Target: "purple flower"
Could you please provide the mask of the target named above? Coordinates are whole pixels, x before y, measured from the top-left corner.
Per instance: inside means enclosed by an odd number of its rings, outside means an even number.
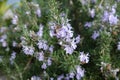
[[[100,35],[98,31],[94,31],[94,33],[92,35],[92,39],[96,40],[97,36],[98,38],[99,36]]]
[[[90,28],[92,25],[92,23],[90,22],[86,22],[84,26],[87,28]]]
[[[104,11],[103,18],[102,16],[102,21],[105,22],[109,20],[109,12],[108,11]]]
[[[7,47],[7,42],[5,41],[2,42],[2,47]]]
[[[80,35],[79,35],[75,38],[75,42],[76,44],[80,42]]]
[[[81,62],[88,63],[89,61],[89,54],[84,54],[84,52],[80,52],[80,54],[79,58]]]
[[[41,80],[41,78],[37,76],[33,76],[32,75],[31,80]]]
[[[72,78],[74,78],[75,74],[76,73],[71,72],[70,74],[69,72],[69,77]]]
[[[43,33],[43,25],[41,24],[40,23],[39,30],[37,33],[38,36],[41,37],[42,37]]]
[[[47,50],[48,48],[47,41],[43,40],[39,40],[37,44],[39,49]]]
[[[0,37],[0,42],[2,42],[6,40],[7,39],[7,35],[5,34]]]
[[[51,37],[55,36],[55,31],[54,30],[50,30],[50,33],[49,33]]]
[[[48,49],[48,45],[47,44],[43,44],[43,50],[47,50]]]
[[[40,51],[37,55],[37,59],[40,61],[43,61],[44,59],[44,54],[42,50],[41,53]]]
[[[64,50],[65,50],[67,54],[72,54],[74,50],[71,46],[67,45],[66,44]]]
[[[120,50],[120,42],[118,42],[117,49],[118,50]]]
[[[34,53],[34,47],[30,46],[23,46],[23,52],[27,55],[33,55]]]
[[[43,63],[41,67],[42,69],[46,69],[47,67],[46,63]]]
[[[112,26],[113,25],[117,24],[118,21],[117,16],[115,16],[111,14],[110,16],[109,14],[109,22]]]
[[[55,48],[51,45],[49,48],[50,53],[53,53],[53,48]]]
[[[37,44],[39,49],[42,49],[43,47],[43,41],[41,40],[39,40],[38,44]]]
[[[47,63],[47,64],[49,67],[52,63],[51,58],[48,58]]]
[[[66,80],[70,80],[69,74],[66,74],[65,78],[63,79]]]
[[[12,46],[14,47],[18,46],[17,45],[16,41],[13,41]]]
[[[67,32],[66,38],[70,38],[73,37],[73,33],[71,25],[68,23],[69,24],[65,24],[67,25],[62,27],[66,30],[66,34]]]
[[[64,76],[63,74],[59,76],[58,76],[57,80],[63,80]]]
[[[77,71],[76,76],[77,80],[80,80],[83,76],[84,78],[84,74],[85,70],[80,67],[82,66],[76,66],[76,73]]]
[[[38,8],[35,13],[37,13],[35,14],[39,17],[41,17],[41,10]]]
[[[113,7],[112,6],[111,14],[115,14],[116,13],[116,9]]]
[[[111,26],[112,25],[116,25],[118,21],[118,19],[116,15],[115,16],[116,11],[114,7],[113,6],[110,13],[110,11],[108,12],[109,11],[104,11],[104,13],[102,19],[103,22],[109,22]]]
[[[95,15],[95,9],[91,9],[92,10],[89,10],[90,15],[93,19]]]
[[[14,60],[16,57],[16,52],[13,51],[10,58],[10,63],[13,64]]]
[[[62,28],[58,30],[57,35],[58,38],[63,38],[67,36],[67,34],[64,28]]]
[[[52,37],[56,35],[55,31],[56,27],[56,24],[53,22],[49,22],[50,30],[49,35],[50,33],[51,38]]]
[[[74,38],[71,42],[71,47],[72,45],[73,49],[76,49],[77,46]]]

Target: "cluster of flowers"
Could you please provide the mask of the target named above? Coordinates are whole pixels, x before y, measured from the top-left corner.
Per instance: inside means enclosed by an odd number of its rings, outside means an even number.
[[[5,27],[1,27],[0,30],[0,34],[1,34],[0,38],[0,42],[2,45],[2,47],[7,47],[7,44],[8,46],[6,39],[7,41],[7,36],[5,32],[7,31],[7,28]]]
[[[8,37],[7,33],[8,29],[7,27],[1,27],[0,30],[0,34],[1,34],[0,38],[0,42],[3,48],[5,48],[5,49],[8,53],[10,51],[9,47],[9,43],[7,41]],[[10,60],[10,62],[12,65],[16,56],[16,52],[14,51],[13,51],[9,60]],[[17,45],[16,41],[12,41],[12,47],[16,47]],[[2,58],[1,56],[1,60],[2,62]]]
[[[49,66],[50,66],[52,62],[51,57],[45,58],[45,56],[43,56],[49,52],[50,53],[54,52],[53,51],[53,46],[51,45],[50,47],[47,42],[47,41],[42,38],[43,32],[43,25],[40,25],[39,27],[39,31],[35,33],[32,31],[30,31],[29,37],[33,38],[31,37],[34,37],[32,35],[36,36],[37,38],[36,42],[37,41],[35,44],[37,45],[33,46],[32,43],[30,46],[28,45],[25,37],[22,37],[21,39],[22,43],[21,41],[22,45],[22,49],[23,51],[26,55],[30,55],[36,57],[36,59],[40,60],[38,61],[43,61],[43,65],[41,67],[42,69],[46,69],[48,65]],[[38,51],[36,48],[36,47],[39,49]]]
[[[64,80],[68,80],[76,78],[77,80],[81,80],[81,78],[85,76],[84,75],[85,70],[82,68],[80,67],[82,66],[77,65],[74,72],[71,72],[65,75],[66,74],[62,74],[57,77],[57,80]],[[31,80],[42,80],[41,77],[37,76],[33,76],[32,75]],[[50,80],[56,80],[55,78],[51,77]],[[45,71],[44,74],[46,73]]]
[[[105,10],[103,15],[102,20],[104,22],[109,22],[111,26],[112,25],[116,25],[118,22],[118,18],[116,14],[115,16],[116,12],[116,8],[115,10],[116,6],[115,4],[114,7],[113,5],[110,11],[109,10]],[[108,7],[108,9],[109,9],[109,8]]]
[[[51,22],[49,23],[50,27],[50,36],[53,37],[55,36],[58,40],[59,42],[58,41],[59,45],[60,45],[65,48],[63,49],[65,50],[67,54],[72,54],[77,47],[77,45],[80,41],[80,35],[78,35],[75,39],[73,36],[72,26],[70,24],[68,18],[66,21],[64,17],[65,16],[61,16],[61,23],[63,24],[59,25],[53,22]]]

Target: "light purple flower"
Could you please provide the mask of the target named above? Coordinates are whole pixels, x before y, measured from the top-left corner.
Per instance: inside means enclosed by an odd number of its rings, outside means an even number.
[[[7,35],[5,34],[0,37],[0,42],[1,42],[7,39]]]
[[[47,41],[43,40],[39,40],[37,44],[39,49],[47,50],[48,48]]]
[[[43,42],[44,41],[40,40],[39,41],[37,44],[39,49],[42,49],[43,47]]]
[[[88,63],[89,61],[89,54],[87,53],[88,54],[84,54],[84,52],[80,52],[79,58],[81,62]]]
[[[49,67],[52,63],[51,58],[48,58],[47,63],[47,64]]]
[[[120,42],[118,42],[117,49],[118,50],[120,50]]]
[[[42,37],[43,33],[43,25],[41,24],[40,23],[39,30],[37,33],[38,36],[41,37]]]
[[[77,46],[74,38],[71,42],[71,45],[73,49],[76,49]]]
[[[0,38],[0,42],[2,43],[2,47],[7,47],[7,45],[8,45],[6,41],[7,37],[6,33],[5,35],[4,33]]]
[[[111,14],[115,14],[116,13],[116,9],[113,7],[112,6],[111,13]]]
[[[15,41],[13,41],[12,46],[15,47],[17,46],[17,42]]]
[[[49,32],[50,36],[51,37],[55,36],[55,31],[54,30],[50,30],[50,34]]]
[[[42,69],[46,69],[47,67],[46,63],[43,63],[41,67]]]
[[[102,21],[105,22],[109,20],[109,12],[108,11],[104,11],[103,18],[102,16]]]
[[[43,50],[47,50],[48,49],[48,45],[47,44],[43,44]]]
[[[55,48],[51,45],[49,48],[50,53],[53,53],[53,48]]]
[[[2,47],[7,47],[7,42],[5,41],[2,42]]]
[[[69,77],[72,78],[74,78],[75,74],[76,73],[71,72],[70,74],[69,72]]]
[[[84,78],[84,74],[85,70],[80,67],[82,66],[76,66],[76,73],[77,71],[76,76],[77,80],[80,80],[83,76]]]
[[[44,54],[42,50],[41,53],[40,51],[37,55],[37,59],[40,61],[43,61],[44,59]]]
[[[38,76],[33,76],[32,75],[31,80],[43,80]]]
[[[111,26],[112,25],[116,25],[118,23],[118,19],[116,14],[115,16],[116,11],[114,7],[112,7],[111,11],[107,12],[109,11],[104,11],[104,13],[102,19],[103,22],[109,22]]]
[[[80,35],[79,35],[75,38],[75,42],[76,44],[80,42]]]
[[[72,54],[74,50],[71,46],[67,45],[66,44],[64,50],[65,50],[67,54]]]
[[[90,15],[93,19],[95,15],[95,9],[91,9],[92,10],[89,10]]]
[[[70,38],[74,36],[73,35],[72,27],[68,22],[65,27],[64,25],[63,27],[66,31],[67,35],[66,34],[66,38]]]
[[[34,47],[30,46],[23,46],[23,52],[27,55],[33,55],[34,53]]]
[[[58,38],[62,38],[66,37],[67,34],[64,28],[62,28],[58,30],[57,35]]]
[[[96,40],[97,36],[98,38],[99,36],[100,35],[98,31],[94,31],[94,32],[91,37],[92,37],[92,39]]]
[[[55,31],[56,27],[56,24],[53,22],[49,22],[49,24],[50,28],[49,26],[50,32],[49,33],[51,37],[55,36],[56,35]]]
[[[115,16],[111,14],[110,16],[109,14],[109,23],[112,25],[116,25],[118,21],[117,16]]]
[[[58,76],[57,80],[63,80],[64,76],[63,74],[59,76]]]
[[[13,64],[14,60],[16,57],[16,52],[13,51],[10,58],[10,63]]]
[[[69,74],[65,74],[67,75],[64,77],[64,80],[70,80]]]
[[[41,17],[41,10],[38,8],[35,13],[37,13],[35,14],[39,17]]]
[[[92,22],[86,22],[84,26],[87,28],[90,28],[92,26]]]

